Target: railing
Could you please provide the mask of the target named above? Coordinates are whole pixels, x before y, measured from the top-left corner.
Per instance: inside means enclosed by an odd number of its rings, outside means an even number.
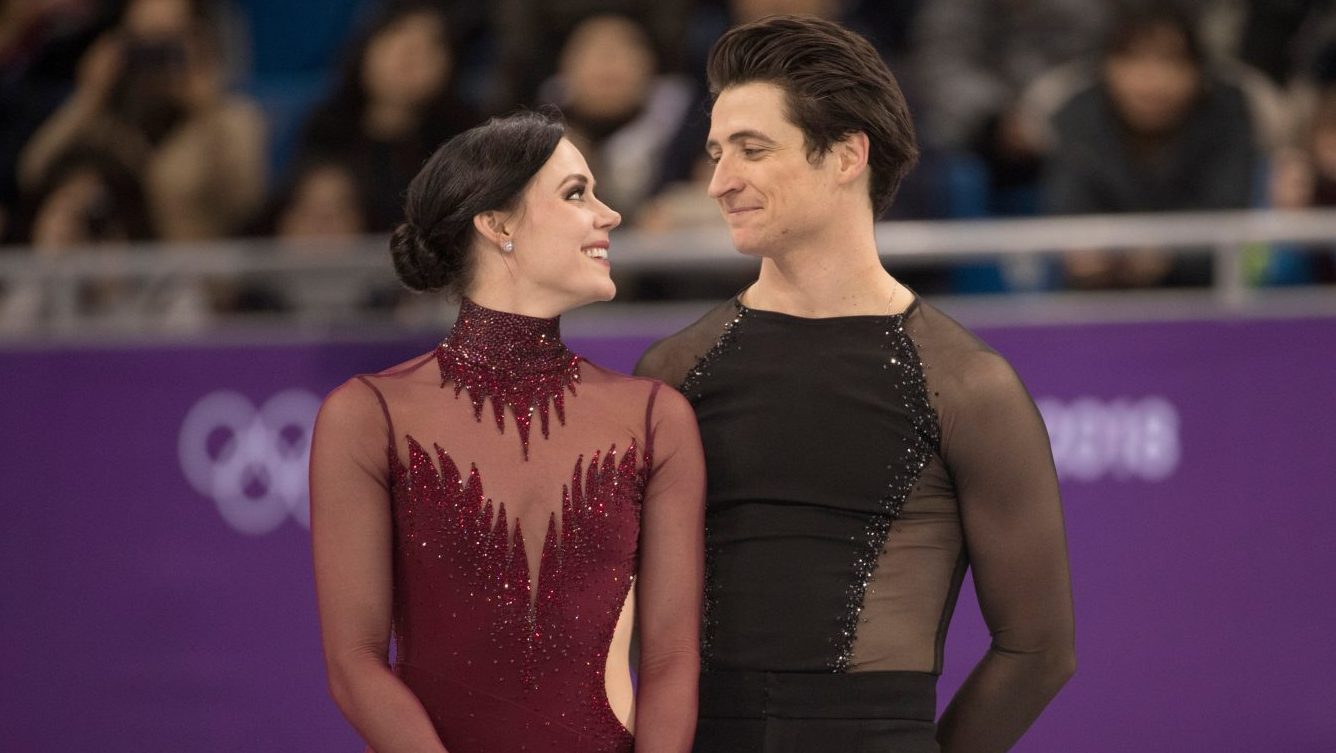
[[[359,305],[369,290],[394,288],[384,236],[303,245],[272,239],[184,244],[148,244],[112,249],[105,246],[50,255],[12,248],[0,250],[0,336],[9,341],[173,332],[188,334],[239,326],[327,330],[353,322],[363,329],[381,325],[436,326],[444,307],[433,304],[377,319]],[[1126,248],[1211,249],[1214,280],[1209,290],[1171,296],[1174,300],[1222,312],[1247,310],[1264,302],[1301,301],[1304,310],[1336,314],[1336,290],[1325,288],[1266,290],[1248,285],[1243,252],[1252,247],[1285,244],[1336,247],[1336,210],[1294,212],[1256,211],[957,221],[910,221],[879,224],[878,243],[887,268],[954,263],[972,259],[1002,258],[1011,263],[1053,255],[1070,248],[1097,250]],[[611,255],[619,281],[663,273],[741,271],[756,262],[735,252],[722,228],[661,235],[618,232]],[[281,315],[234,317],[212,313],[208,291],[240,282],[265,284],[282,290],[291,307]],[[991,310],[1043,307],[1050,312],[1078,301],[1111,301],[1112,295],[1037,291],[988,301]],[[113,314],[90,312],[81,301],[88,285],[110,281],[119,286],[120,303]],[[1117,295],[1138,310],[1146,300],[1172,298],[1154,292]],[[30,305],[14,302],[25,295]]]

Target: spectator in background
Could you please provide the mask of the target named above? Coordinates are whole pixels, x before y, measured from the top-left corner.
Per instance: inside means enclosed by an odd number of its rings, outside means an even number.
[[[1262,159],[1248,106],[1240,88],[1216,75],[1206,60],[1191,16],[1165,4],[1126,9],[1110,36],[1096,81],[1070,98],[1053,116],[1053,146],[1045,167],[1045,207],[1055,214],[1213,210],[1249,207]],[[1065,260],[1066,281],[1073,287],[1136,287],[1209,283],[1209,260],[1188,254],[1173,255],[1157,248],[1140,248],[1117,255],[1073,250]]]
[[[54,158],[41,183],[26,196],[16,224],[16,241],[31,246],[35,253],[49,256],[92,247],[123,245],[152,238],[152,225],[143,187],[132,171],[106,153],[77,147]],[[0,321],[7,330],[27,329],[59,318],[62,303],[86,314],[108,314],[128,299],[129,291],[124,282],[111,277],[70,290],[64,285],[48,290],[32,287],[5,291],[0,298]],[[62,302],[63,295],[73,296],[73,301]]]
[[[599,14],[581,21],[573,30],[562,51],[558,75],[551,81],[545,98],[560,106],[568,126],[568,137],[588,158],[592,171],[600,177],[599,189],[606,201],[627,216],[633,216],[654,185],[666,149],[694,98],[691,86],[684,78],[660,74],[659,56],[647,29],[632,17],[615,14]]]
[[[354,170],[345,163],[335,159],[318,159],[299,166],[290,182],[277,196],[260,228],[261,234],[299,241],[326,241],[363,235],[371,231],[372,203]]]
[[[1018,109],[1021,92],[1041,74],[1067,61],[1096,54],[1108,25],[1108,0],[933,0],[924,4],[918,15],[913,35],[915,50],[909,88],[921,96],[920,131],[929,147],[974,154],[984,163],[993,195],[1019,188],[1034,191],[1041,165],[1041,144],[1026,126]]]
[[[315,255],[346,253],[353,242],[370,231],[374,211],[371,199],[355,172],[347,163],[336,158],[318,158],[295,166],[287,183],[277,193],[253,230],[256,235],[276,238],[284,249],[296,254]],[[241,311],[285,311],[302,305],[345,309],[350,316],[381,300],[392,301],[399,297],[399,290],[366,292],[364,280],[325,275],[298,275],[283,279],[279,286],[272,276],[240,280],[220,302],[226,308]]]
[[[1061,214],[1230,209],[1249,207],[1259,169],[1261,154],[1247,101],[1239,87],[1215,75],[1204,54],[1191,16],[1170,6],[1158,5],[1125,10],[1111,34],[1096,81],[1061,106],[1052,119],[1053,143],[1043,182],[1046,209]],[[1136,287],[1166,284],[1205,284],[1209,279],[1209,261],[1190,255],[1173,255],[1158,249],[1139,249],[1120,254],[1081,251],[1068,254],[1065,266],[1067,282],[1076,287]]]
[[[358,40],[345,61],[341,80],[332,97],[316,109],[305,127],[298,150],[298,163],[335,157],[348,163],[358,176],[359,190],[372,198],[373,204],[366,228],[376,231],[386,231],[401,219],[403,190],[439,144],[476,123],[477,115],[454,94],[455,59],[449,20],[437,3],[411,2],[391,5]]]
[[[147,203],[142,185],[129,168],[105,152],[77,146],[55,158],[40,183],[24,201],[25,208],[18,226],[18,242],[32,246],[39,252],[56,252],[76,247],[147,240],[154,236]]]
[[[1274,159],[1270,176],[1269,197],[1274,208],[1298,210],[1321,207],[1328,208],[1336,206],[1336,82],[1326,82],[1318,89],[1310,120],[1301,133],[1296,147],[1282,152]],[[1292,244],[1282,244],[1272,248],[1260,277],[1263,282],[1283,284],[1288,283],[1336,280],[1336,252],[1329,247],[1307,248]]]
[[[0,157],[0,242],[13,241],[13,223],[19,192],[17,173],[19,154],[30,136],[51,114],[69,93],[80,55],[102,29],[114,23],[114,18],[96,0],[0,0]]]
[[[223,90],[220,42],[200,0],[129,0],[117,28],[99,38],[81,61],[74,93],[36,133],[21,154],[20,183],[30,188],[40,183],[58,155],[74,144],[92,146],[115,156],[144,177],[145,192],[156,229],[164,240],[186,240],[225,237],[243,228],[263,199],[265,176],[265,124],[256,104]]]
[[[621,14],[639,20],[653,37],[653,45],[660,51],[662,68],[670,71],[677,70],[681,64],[679,53],[683,46],[693,0],[497,0],[493,5],[493,23],[498,45],[497,93],[492,107],[499,111],[531,103],[538,98],[540,87],[557,72],[562,53],[562,43],[583,20],[593,15],[605,13]]]

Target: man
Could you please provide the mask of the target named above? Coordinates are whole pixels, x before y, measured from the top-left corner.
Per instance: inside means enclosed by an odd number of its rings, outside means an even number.
[[[708,75],[715,99],[707,150],[716,168],[708,191],[719,203],[738,251],[762,258],[760,277],[745,292],[649,350],[636,370],[679,386],[695,407],[708,463],[706,614],[697,751],[786,753],[840,751],[1003,751],[1018,739],[1074,670],[1072,606],[1060,501],[1047,436],[1033,402],[1007,363],[982,342],[896,281],[879,263],[873,222],[891,203],[898,183],[917,157],[911,121],[899,88],[869,42],[833,23],[809,18],[773,17],[728,31],[712,51]],[[935,688],[947,626],[966,567],[972,567],[980,603],[993,636],[993,645],[935,725]]]

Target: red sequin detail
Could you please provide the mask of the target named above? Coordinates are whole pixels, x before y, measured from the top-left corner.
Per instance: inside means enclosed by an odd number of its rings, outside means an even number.
[[[538,413],[543,437],[549,435],[549,403],[560,422],[565,424],[564,395],[567,389],[574,395],[579,378],[580,357],[566,348],[560,337],[559,318],[544,319],[486,309],[465,298],[450,337],[436,348],[436,355],[442,378],[442,388],[453,381],[457,398],[462,391],[467,391],[473,404],[475,419],[481,421],[485,401],[490,398],[498,430],[504,432],[504,411],[508,406],[516,423],[524,458],[528,458],[530,432],[534,411]]]
[[[633,740],[608,707],[603,674],[616,624],[636,572],[640,508],[650,465],[634,440],[619,460],[615,445],[605,453],[595,452],[586,467],[583,455],[576,460],[569,485],[563,485],[561,515],[550,514],[534,592],[520,523],[509,519],[504,501],[495,505],[485,494],[482,479],[475,465],[464,479],[449,454],[436,444],[433,455],[408,436],[409,467],[394,460],[395,567],[397,670],[429,708],[450,708],[469,717],[439,721],[439,728],[468,730],[476,712],[463,710],[460,687],[467,687],[465,701],[502,708],[521,701],[535,709],[556,709],[548,734],[569,733],[582,750],[629,753]],[[481,737],[478,749],[491,749]]]

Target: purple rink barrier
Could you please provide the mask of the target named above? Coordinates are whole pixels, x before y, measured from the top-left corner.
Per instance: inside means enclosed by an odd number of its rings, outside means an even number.
[[[305,521],[304,444],[314,401],[349,375],[394,364],[430,347],[424,342],[0,352],[6,394],[0,440],[5,465],[4,524],[0,528],[0,751],[126,751],[360,751],[359,742],[327,696],[320,654]],[[1336,455],[1331,426],[1336,417],[1336,319],[1309,320],[1056,326],[982,330],[983,336],[1012,361],[1044,408],[1062,474],[1078,614],[1078,674],[1016,749],[1033,753],[1153,751],[1336,751],[1336,603],[1330,582],[1336,566]],[[967,590],[953,620],[939,708],[987,645],[987,634]],[[576,351],[609,367],[628,369],[649,338],[570,339]]]

